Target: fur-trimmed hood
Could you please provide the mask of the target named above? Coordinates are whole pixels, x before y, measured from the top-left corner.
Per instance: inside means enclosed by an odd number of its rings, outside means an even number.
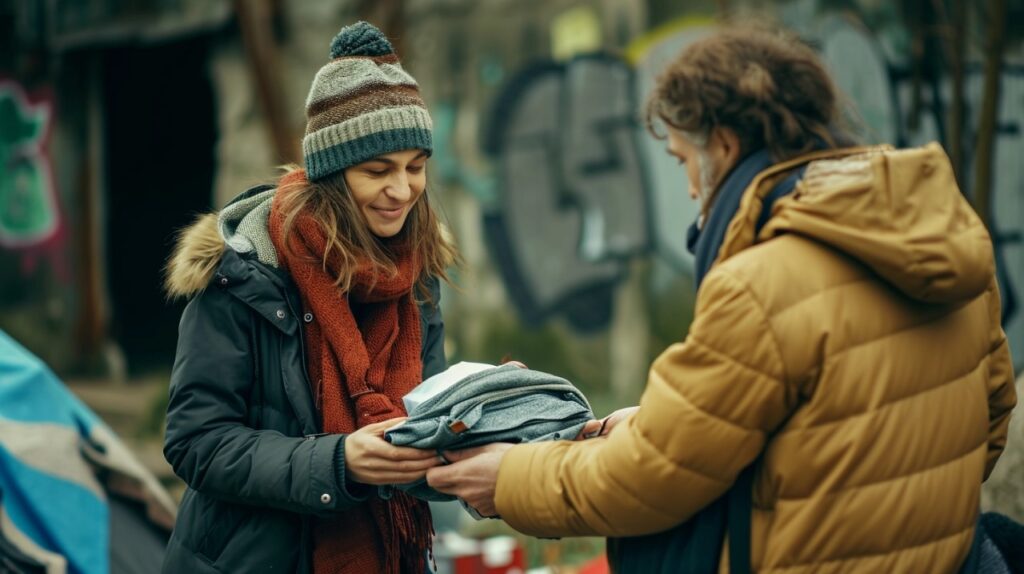
[[[270,209],[275,190],[273,186],[265,185],[252,188],[234,199],[218,213],[203,214],[179,233],[174,250],[165,268],[165,289],[169,298],[192,297],[206,288],[220,263],[225,248],[229,247],[240,253],[255,253],[259,261],[274,268],[278,266],[277,254],[269,235],[268,224]]]
[[[175,248],[165,268],[164,287],[168,297],[172,299],[181,297],[190,298],[204,289],[212,277],[221,259],[225,243],[217,228],[217,213],[208,213],[200,216],[190,225],[182,230],[178,235]]]

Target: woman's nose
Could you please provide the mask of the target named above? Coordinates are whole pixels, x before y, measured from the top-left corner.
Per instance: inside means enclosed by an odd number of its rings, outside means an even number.
[[[385,190],[386,194],[393,199],[404,202],[410,200],[412,193],[411,186],[407,176],[404,171],[395,176],[389,183]]]

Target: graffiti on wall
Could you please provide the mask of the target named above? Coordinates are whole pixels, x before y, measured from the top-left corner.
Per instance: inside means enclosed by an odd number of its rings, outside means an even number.
[[[626,275],[628,259],[646,252],[650,244],[645,177],[637,147],[632,71],[623,60],[607,56],[578,57],[566,64],[549,63],[526,69],[513,80],[495,105],[485,144],[486,151],[496,159],[500,190],[499,207],[485,218],[487,239],[498,259],[512,301],[527,322],[538,323],[554,313],[566,317],[574,327],[585,331],[604,328],[609,322],[614,288]]]
[[[66,279],[67,270],[61,262],[64,232],[48,147],[53,111],[53,101],[47,92],[28,95],[17,82],[0,78],[0,248],[17,253],[21,261],[20,270],[25,275],[34,272],[40,259],[49,257],[59,277]]]

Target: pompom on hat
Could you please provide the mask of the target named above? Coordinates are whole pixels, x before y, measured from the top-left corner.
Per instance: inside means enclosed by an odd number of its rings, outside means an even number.
[[[422,149],[429,153],[433,150],[431,120],[414,78],[403,69],[391,44],[381,31],[369,23],[360,21],[341,30],[331,43],[330,52],[331,61],[318,71],[306,101],[307,128],[303,141],[303,156],[309,180],[319,180],[380,155],[410,149]]]

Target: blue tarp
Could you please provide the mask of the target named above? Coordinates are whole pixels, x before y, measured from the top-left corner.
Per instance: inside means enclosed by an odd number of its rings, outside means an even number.
[[[69,573],[106,574],[109,570],[109,510],[105,496],[88,463],[80,453],[102,421],[63,385],[46,365],[5,333],[0,330],[0,496],[0,505],[16,530],[42,549],[61,555],[67,560]],[[7,539],[21,538],[8,530],[11,525],[5,525],[4,534]]]

